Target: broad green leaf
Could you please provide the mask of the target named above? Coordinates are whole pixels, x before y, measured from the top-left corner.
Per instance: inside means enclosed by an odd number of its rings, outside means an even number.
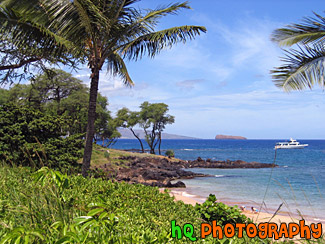
[[[88,212],[87,215],[88,216],[93,216],[104,211],[104,209],[102,208],[97,208],[95,209],[94,209]]]

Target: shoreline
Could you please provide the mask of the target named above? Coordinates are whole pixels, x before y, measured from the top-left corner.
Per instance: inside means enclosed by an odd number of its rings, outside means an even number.
[[[273,213],[263,212],[253,213],[249,208],[240,212],[251,219],[255,224],[266,222],[272,222],[277,224],[286,223],[293,223],[291,222],[299,223],[299,216],[295,216],[288,212],[281,212],[273,217]],[[160,188],[160,192],[164,192],[165,189],[169,191],[169,195],[174,197],[175,201],[182,201],[186,204],[190,204],[194,206],[197,203],[202,204],[206,199],[199,196],[189,194],[182,188]],[[322,223],[323,232],[325,232],[325,220],[317,220],[310,216],[305,217],[306,224],[310,225],[312,223]],[[245,203],[237,202],[222,201],[222,203],[232,206],[236,205],[239,206],[245,205]]]

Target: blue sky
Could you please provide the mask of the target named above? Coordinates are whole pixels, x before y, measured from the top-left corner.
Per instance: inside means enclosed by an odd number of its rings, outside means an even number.
[[[325,93],[317,87],[313,90],[299,91],[286,93],[275,87],[271,80],[269,72],[272,68],[281,65],[280,58],[283,54],[280,48],[270,41],[270,36],[273,30],[287,24],[300,22],[303,17],[312,16],[313,11],[323,14],[323,1],[303,0],[255,0],[231,0],[227,1],[215,0],[192,0],[189,5],[194,9],[181,11],[178,15],[162,18],[159,29],[182,25],[201,25],[207,28],[207,33],[197,37],[194,41],[190,41],[185,44],[179,44],[170,49],[162,51],[155,59],[144,58],[140,61],[127,63],[129,72],[136,85],[131,89],[123,86],[122,82],[116,77],[110,77],[104,70],[101,74],[99,91],[109,99],[109,109],[114,113],[122,107],[127,107],[132,110],[138,110],[139,105],[144,101],[148,101],[152,103],[161,102],[168,104],[170,109],[169,113],[175,116],[175,123],[166,127],[165,132],[202,138],[212,139],[216,134],[237,135],[244,136],[250,139],[275,139],[282,138],[315,139],[325,139],[324,125],[325,117]],[[153,8],[171,3],[171,1],[160,0],[156,1],[144,0],[136,4],[141,8]],[[75,75],[89,84],[89,70],[85,67],[78,71]]]

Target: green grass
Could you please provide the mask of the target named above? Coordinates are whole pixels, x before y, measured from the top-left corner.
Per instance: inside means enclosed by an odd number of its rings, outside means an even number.
[[[97,167],[101,166],[105,164],[109,164],[112,168],[113,169],[117,167],[129,167],[127,166],[129,162],[129,161],[121,159],[119,158],[124,157],[132,156],[142,159],[140,158],[148,157],[160,159],[164,158],[173,162],[178,161],[181,159],[170,158],[166,157],[166,156],[143,153],[130,152],[121,150],[113,149],[109,149],[102,147],[98,145],[94,144],[91,162],[91,166],[93,167]],[[109,158],[105,157],[105,153],[108,149],[110,155]],[[82,163],[82,159],[81,159],[77,162]]]

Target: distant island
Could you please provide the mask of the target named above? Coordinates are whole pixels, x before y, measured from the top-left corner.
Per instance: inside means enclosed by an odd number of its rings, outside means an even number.
[[[227,139],[242,140],[247,140],[247,138],[240,136],[223,135],[222,135],[217,135],[216,134],[215,139],[221,140],[219,139]]]

